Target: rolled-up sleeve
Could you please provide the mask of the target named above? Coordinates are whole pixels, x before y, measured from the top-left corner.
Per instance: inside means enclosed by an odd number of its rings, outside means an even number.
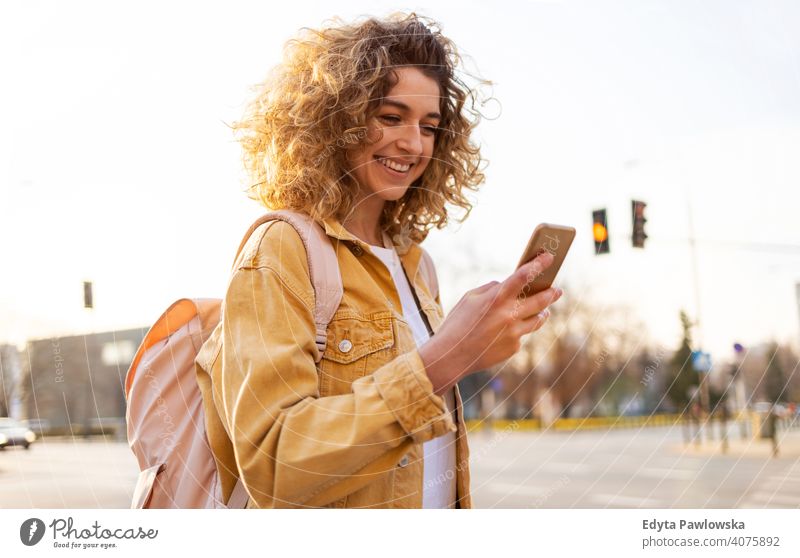
[[[231,439],[239,475],[257,507],[323,506],[360,488],[391,469],[413,442],[420,443],[457,429],[441,398],[435,394],[417,349],[408,352],[352,383],[351,394],[320,397],[315,359],[316,351],[312,287],[298,260],[280,266],[265,261],[253,266],[240,266],[232,276],[223,305],[221,365],[213,373],[214,404]]]

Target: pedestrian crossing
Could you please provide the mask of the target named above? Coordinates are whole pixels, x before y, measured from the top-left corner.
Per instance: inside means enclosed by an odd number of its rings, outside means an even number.
[[[763,481],[756,483],[738,507],[743,508],[800,508],[800,462],[796,461],[782,473],[769,475]]]

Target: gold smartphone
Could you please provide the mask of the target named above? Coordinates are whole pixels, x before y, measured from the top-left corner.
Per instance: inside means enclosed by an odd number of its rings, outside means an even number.
[[[545,290],[551,287],[572,243],[576,233],[575,228],[561,225],[543,223],[536,226],[531,236],[527,246],[516,268],[518,268],[546,251],[553,255],[553,263],[543,272],[536,276],[532,282],[532,290],[534,294]]]

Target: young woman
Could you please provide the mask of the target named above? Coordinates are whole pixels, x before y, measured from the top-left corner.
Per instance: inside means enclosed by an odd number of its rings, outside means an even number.
[[[315,362],[314,296],[303,243],[291,225],[278,220],[257,228],[240,255],[225,297],[221,325],[221,349],[198,377],[204,397],[209,442],[215,455],[226,500],[240,478],[250,498],[248,507],[470,507],[468,450],[457,380],[509,358],[519,349],[520,337],[541,327],[560,291],[554,288],[531,297],[521,295],[527,282],[550,263],[548,254],[523,267],[502,283],[493,281],[467,293],[444,320],[436,283],[419,271],[430,258],[419,245],[431,228],[446,225],[449,205],[470,211],[463,189],[475,189],[483,180],[479,150],[468,141],[474,124],[464,113],[473,93],[455,74],[459,58],[453,43],[415,14],[397,15],[310,31],[287,43],[284,61],[263,85],[241,121],[235,123],[253,181],[251,194],[270,209],[286,208],[305,212],[319,223],[334,244],[344,287],[343,299],[327,331],[327,345],[318,366]]]

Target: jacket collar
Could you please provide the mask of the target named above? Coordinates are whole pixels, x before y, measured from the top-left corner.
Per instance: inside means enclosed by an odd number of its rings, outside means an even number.
[[[424,282],[419,272],[419,267],[422,254],[422,249],[416,242],[409,240],[407,245],[401,244],[384,232],[384,240],[394,246],[405,270],[412,283],[417,286],[419,282]],[[369,250],[369,244],[365,242],[348,231],[336,217],[328,217],[321,221],[326,234],[341,241],[350,242],[361,246],[362,250]]]
[[[406,275],[421,304],[421,293],[427,293],[431,297],[436,296],[431,292],[431,287],[422,271],[421,261],[424,252],[417,242],[408,239],[408,246],[402,246],[392,238],[384,230],[383,235],[386,246],[394,245]],[[321,221],[326,234],[330,237],[360,247],[364,253],[373,254],[368,244],[361,240],[344,228],[340,221],[334,217],[329,217]],[[425,316],[430,332],[440,322],[435,309],[424,305],[421,309]],[[402,305],[396,293],[394,303]],[[390,278],[386,276],[387,281],[391,282]]]
[[[336,217],[329,217],[321,221],[327,235],[340,240],[352,242],[359,244],[364,248],[368,248],[368,244],[348,231]],[[402,244],[389,237],[389,236],[384,230],[383,234],[387,247],[391,244],[396,249],[399,256],[410,256],[421,249],[414,241],[408,241],[407,245]]]

